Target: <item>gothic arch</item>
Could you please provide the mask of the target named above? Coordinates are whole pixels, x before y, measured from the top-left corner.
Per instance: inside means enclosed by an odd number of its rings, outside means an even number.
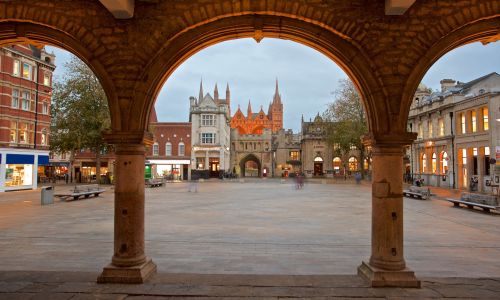
[[[476,42],[482,42],[484,43],[493,42],[500,39],[500,17],[496,16],[478,21],[474,20],[456,29],[451,30],[429,48],[426,52],[416,63],[406,82],[403,93],[401,113],[406,118],[401,118],[401,122],[405,122],[399,126],[405,126],[413,98],[416,90],[422,79],[430,68],[443,56],[449,52],[461,46]]]
[[[0,22],[0,47],[12,44],[19,43],[46,44],[58,47],[72,53],[89,66],[99,80],[105,92],[108,99],[108,105],[110,112],[111,120],[113,124],[120,124],[120,111],[116,103],[117,98],[114,86],[105,67],[95,58],[91,49],[85,43],[80,42],[78,38],[60,30],[55,29],[46,25],[38,24],[27,22],[10,21]]]
[[[241,176],[244,177],[245,177],[245,165],[247,162],[252,161],[256,162],[256,163],[258,167],[258,177],[261,177],[261,173],[262,167],[260,160],[253,154],[247,154],[242,160],[241,158],[240,164]]]
[[[332,30],[328,31],[325,27],[294,18],[270,13],[263,14],[229,16],[201,23],[185,30],[166,42],[153,60],[155,63],[145,67],[135,90],[142,92],[146,95],[136,95],[135,103],[142,103],[143,110],[140,122],[145,126],[150,112],[163,84],[176,68],[191,56],[209,46],[226,41],[239,38],[276,38],[290,40],[312,48],[318,51],[334,61],[345,71],[354,83],[362,97],[367,114],[369,127],[376,131],[389,129],[390,120],[387,112],[386,94],[376,76],[377,71],[373,68],[373,64],[368,58],[363,51],[358,48],[354,41]]]

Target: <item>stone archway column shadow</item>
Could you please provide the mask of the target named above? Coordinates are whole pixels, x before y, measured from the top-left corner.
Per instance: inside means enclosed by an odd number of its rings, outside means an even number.
[[[363,262],[358,269],[358,274],[368,280],[373,287],[414,287],[419,288],[421,283],[415,276],[413,271],[406,267],[404,256],[403,211],[403,172],[403,147],[415,139],[415,133],[406,133],[401,135],[393,135],[375,136],[371,134],[364,138],[364,143],[372,147],[373,170],[372,195],[372,227],[371,256],[369,262]]]
[[[144,176],[145,154],[145,133],[114,133],[105,137],[108,142],[114,145],[116,157],[115,174],[115,199],[114,222],[114,254],[111,262],[103,271],[96,281],[100,283],[142,283],[149,277],[156,272],[156,265],[145,254],[145,185]]]

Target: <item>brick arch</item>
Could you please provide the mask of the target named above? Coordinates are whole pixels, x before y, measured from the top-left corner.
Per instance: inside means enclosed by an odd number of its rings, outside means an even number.
[[[47,44],[58,47],[70,52],[76,56],[89,66],[99,80],[105,92],[108,99],[108,106],[110,110],[111,120],[113,124],[120,124],[120,111],[118,106],[114,104],[117,98],[114,86],[104,66],[97,60],[93,57],[93,53],[75,37],[68,34],[45,25],[38,24],[27,22],[7,21],[5,22],[0,22],[0,46],[18,43]]]
[[[402,118],[400,126],[406,126],[407,118],[416,89],[427,72],[440,58],[449,52],[461,46],[476,42],[491,42],[495,40],[500,40],[500,17],[493,17],[488,19],[472,22],[450,32],[442,37],[439,41],[432,45],[420,59],[416,63],[405,84],[403,92],[401,110],[400,114],[406,117]]]
[[[151,60],[155,63],[147,66],[142,73],[142,80],[139,80],[135,89],[136,93],[134,102],[142,105],[142,113],[140,123],[145,127],[151,110],[163,84],[176,68],[191,56],[209,46],[225,41],[240,38],[276,38],[290,40],[312,48],[329,57],[345,71],[354,83],[361,95],[367,112],[369,128],[374,131],[389,131],[390,123],[386,93],[377,76],[377,72],[373,67],[374,65],[360,49],[343,37],[327,30],[323,27],[300,20],[272,15],[241,15],[218,20],[200,25],[177,36],[172,40],[167,41],[161,51]]]

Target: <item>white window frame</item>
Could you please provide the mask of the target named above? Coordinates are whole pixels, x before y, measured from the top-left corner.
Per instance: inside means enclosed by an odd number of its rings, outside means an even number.
[[[20,77],[21,75],[21,65],[20,60],[16,59],[14,59],[13,64],[13,76]]]
[[[159,156],[159,147],[158,143],[154,143],[153,146],[152,150],[153,156]]]
[[[49,104],[47,102],[43,102],[42,105],[42,114],[48,115],[49,113]]]
[[[201,117],[201,126],[215,126],[215,115],[213,114],[202,114]]]
[[[202,144],[215,144],[215,138],[216,134],[214,133],[201,133],[201,139],[200,137],[201,143]]]
[[[19,90],[15,89],[12,90],[12,94],[11,107],[14,108],[19,109]]]
[[[165,156],[172,156],[172,143],[168,142],[165,145]]]
[[[48,144],[47,141],[47,131],[46,129],[42,129],[41,134],[41,145],[45,145],[44,146]]]
[[[26,111],[30,111],[30,103],[31,95],[29,91],[23,91],[22,94],[21,105],[21,109]],[[25,97],[26,95],[27,97],[27,98]]]
[[[181,141],[178,145],[178,156],[185,156],[185,144],[182,142]]]
[[[26,62],[23,62],[22,65],[22,70],[21,74],[22,78],[29,80],[33,80],[32,79],[33,66],[30,64]],[[25,76],[24,70],[27,65],[28,69],[28,77]]]
[[[48,72],[44,72],[44,85],[46,86],[50,86],[50,74]]]

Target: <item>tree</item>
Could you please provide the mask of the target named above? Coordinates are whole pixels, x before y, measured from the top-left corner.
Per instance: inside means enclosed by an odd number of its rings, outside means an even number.
[[[100,158],[101,152],[106,150],[109,146],[104,142],[102,132],[110,127],[110,118],[106,95],[94,73],[80,60],[73,55],[70,60],[64,64],[66,71],[61,81],[56,81],[53,86],[53,93],[51,114],[52,118],[51,139],[50,146],[52,151],[56,153],[70,153],[70,169],[72,171],[75,152],[84,149],[88,149],[95,153],[96,157],[96,172],[97,182],[100,182]]]
[[[362,170],[365,151],[361,139],[362,136],[367,133],[367,125],[365,112],[361,102],[361,98],[354,85],[349,79],[344,79],[339,81],[341,87],[334,92],[335,98],[333,102],[329,104],[326,110],[323,114],[324,118],[328,125],[326,131],[326,137],[328,144],[334,148],[334,154],[341,157],[344,165],[344,169],[347,170],[348,156],[352,146],[355,146],[360,152],[360,156],[358,162],[358,169]]]

